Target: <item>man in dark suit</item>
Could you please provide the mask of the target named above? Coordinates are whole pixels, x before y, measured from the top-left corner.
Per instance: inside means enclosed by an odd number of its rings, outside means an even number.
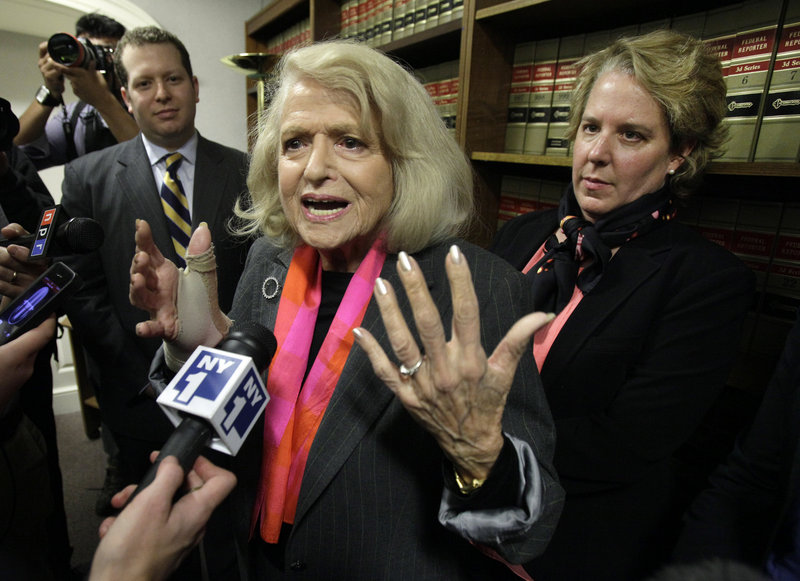
[[[710,479],[710,487],[696,498],[686,516],[685,527],[675,550],[676,562],[688,562],[715,557],[743,562],[767,571],[772,579],[780,580],[800,578],[800,433],[800,312],[789,335],[785,347],[753,423],[739,439],[725,463],[719,466]]]
[[[161,197],[167,159],[177,152],[183,156],[172,183],[185,194],[188,216],[186,231],[206,221],[214,237],[218,271],[218,299],[223,312],[229,309],[249,244],[230,236],[226,227],[237,198],[246,193],[247,154],[200,137],[194,125],[199,89],[186,48],[176,36],[153,26],[129,30],[118,44],[115,61],[125,103],[142,130],[137,138],[77,159],[65,167],[62,204],[70,216],[89,216],[102,224],[107,238],[98,252],[68,260],[86,284],[66,308],[72,324],[87,351],[90,374],[97,379],[99,408],[120,449],[124,483],[139,481],[149,464],[149,452],[162,444],[173,428],[153,400],[140,393],[147,383],[148,367],[160,342],[136,337],[135,324],[147,318],[147,313],[130,305],[128,297],[129,266],[135,251],[134,236],[136,218],[149,221],[154,237],[170,259],[183,265],[184,248],[174,239]]]

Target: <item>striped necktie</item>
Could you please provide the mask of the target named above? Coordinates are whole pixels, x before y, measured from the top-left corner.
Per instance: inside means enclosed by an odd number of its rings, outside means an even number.
[[[169,230],[175,250],[180,258],[178,262],[179,267],[185,266],[185,257],[191,234],[191,219],[186,196],[184,190],[177,173],[178,168],[183,160],[181,153],[171,153],[166,158],[166,171],[160,191],[162,205],[167,219]]]

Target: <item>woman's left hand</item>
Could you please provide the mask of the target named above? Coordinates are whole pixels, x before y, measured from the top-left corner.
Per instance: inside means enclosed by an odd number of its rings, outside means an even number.
[[[382,279],[377,279],[374,293],[396,357],[403,364],[399,367],[392,362],[371,334],[362,328],[356,330],[357,341],[369,357],[376,375],[391,389],[414,418],[432,434],[463,480],[482,479],[487,477],[503,447],[502,418],[505,405],[520,358],[530,346],[529,341],[535,331],[552,319],[552,315],[537,312],[525,316],[515,323],[488,358],[481,343],[479,307],[466,259],[457,246],[452,246],[444,264],[450,284],[453,307],[451,338],[447,342],[441,319],[416,261],[405,253],[399,255],[398,272],[412,308],[422,347],[417,345],[399,308],[393,289]]]

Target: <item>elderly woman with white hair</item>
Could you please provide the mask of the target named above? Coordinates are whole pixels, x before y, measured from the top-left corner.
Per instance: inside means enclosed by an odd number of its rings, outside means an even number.
[[[255,320],[274,330],[279,346],[266,377],[270,399],[263,421],[233,462],[239,485],[230,500],[239,562],[250,579],[294,577],[337,579],[511,579],[524,572],[522,564],[543,553],[561,510],[563,494],[551,464],[555,434],[530,347],[530,336],[550,317],[533,311],[524,277],[499,258],[458,238],[473,216],[472,172],[463,153],[448,134],[423,86],[406,70],[378,51],[347,41],[329,41],[289,52],[278,67],[268,108],[259,127],[248,178],[251,200],[238,209],[245,233],[260,235],[253,245],[229,316],[237,324]],[[169,358],[179,361],[201,341],[210,345],[229,331],[230,320],[216,311],[205,317],[207,330],[187,338],[188,311],[196,328],[198,303],[187,310],[173,301],[178,270],[153,246],[147,223],[139,222],[131,285],[132,302],[151,312],[151,320],[139,325],[140,335],[164,337]],[[206,229],[194,233],[190,253],[204,253],[211,242]]]

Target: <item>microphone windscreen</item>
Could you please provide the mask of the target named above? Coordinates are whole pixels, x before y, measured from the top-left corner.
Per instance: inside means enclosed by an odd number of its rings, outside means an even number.
[[[266,327],[256,322],[245,322],[234,329],[217,345],[219,349],[251,357],[258,370],[263,372],[269,364],[277,348],[277,341],[273,333]]]
[[[84,217],[71,218],[65,225],[63,234],[66,245],[72,252],[79,253],[87,253],[98,249],[102,244],[104,240],[104,231],[101,225],[96,221],[90,218]]]

